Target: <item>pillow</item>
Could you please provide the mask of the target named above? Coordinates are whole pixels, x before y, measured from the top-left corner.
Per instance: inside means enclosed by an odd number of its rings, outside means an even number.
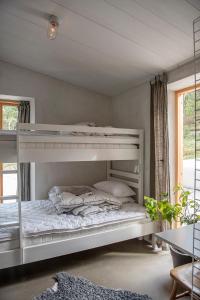
[[[60,194],[64,192],[68,192],[73,194],[77,196],[90,192],[94,190],[92,187],[88,186],[56,186],[52,187],[49,191],[49,194],[53,193]]]
[[[94,183],[94,187],[99,190],[101,190],[105,192],[110,193],[114,196],[117,197],[127,197],[132,196],[137,194],[126,184],[122,182],[116,181],[101,181],[103,182],[99,182],[95,184]]]
[[[118,197],[118,199],[121,205],[129,203],[135,203],[136,202],[135,199],[134,199],[131,197]]]
[[[97,126],[95,122],[80,122],[73,125],[82,126],[95,127]]]

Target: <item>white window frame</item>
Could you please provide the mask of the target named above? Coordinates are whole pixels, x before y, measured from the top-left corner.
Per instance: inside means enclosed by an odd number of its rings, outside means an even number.
[[[29,101],[30,105],[30,123],[35,123],[35,98],[30,97],[16,96],[10,95],[0,94],[0,99],[6,101],[12,100],[13,101]],[[31,176],[31,200],[35,200],[35,163],[31,163],[30,178]],[[17,196],[12,195],[10,196],[6,196],[2,197],[2,200],[11,200],[17,198]],[[1,172],[4,174],[4,172],[8,172],[6,171]],[[16,150],[17,152],[17,149]],[[17,156],[17,153],[16,154]],[[17,171],[16,172],[17,174]]]
[[[3,203],[5,200],[13,200],[18,198],[17,194],[14,195],[2,196],[1,199]],[[7,174],[17,174],[17,170],[2,170],[1,173],[2,175]]]

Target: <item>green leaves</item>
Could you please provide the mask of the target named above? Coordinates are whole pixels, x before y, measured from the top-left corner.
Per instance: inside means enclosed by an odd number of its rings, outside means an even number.
[[[181,223],[190,224],[196,222],[200,220],[200,215],[196,215],[192,214],[192,211],[194,211],[194,207],[196,207],[197,203],[193,200],[189,199],[189,197],[191,193],[188,191],[184,190],[182,186],[181,185],[177,185],[174,190],[174,192],[178,200],[178,202],[174,204],[170,203],[169,199],[168,194],[164,193],[161,194],[161,199],[159,200],[146,196],[144,197],[146,210],[152,221],[166,221],[170,223],[170,225],[171,225],[173,221],[180,221]]]
[[[145,202],[145,205],[147,212],[149,215],[152,221],[156,221],[159,220],[158,209],[157,210],[158,202],[158,201],[153,198],[145,196],[144,198]]]

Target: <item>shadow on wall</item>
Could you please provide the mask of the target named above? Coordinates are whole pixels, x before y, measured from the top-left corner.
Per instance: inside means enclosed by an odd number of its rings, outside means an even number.
[[[106,178],[106,162],[75,162],[53,163],[36,163],[36,199],[47,199],[50,188],[57,185],[92,185],[98,181],[105,180]]]

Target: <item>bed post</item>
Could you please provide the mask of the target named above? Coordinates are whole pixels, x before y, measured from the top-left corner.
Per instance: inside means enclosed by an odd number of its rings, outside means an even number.
[[[139,149],[140,147],[139,156],[139,178],[138,199],[138,203],[142,205],[144,204],[144,130],[140,130],[139,139]]]
[[[18,122],[17,129],[17,194],[18,208],[19,226],[19,239],[20,257],[20,261],[22,265],[24,261],[23,252],[23,241],[22,224],[22,219],[21,202],[21,172],[20,163],[21,165],[20,156],[20,136],[19,131],[20,133],[20,126]]]

